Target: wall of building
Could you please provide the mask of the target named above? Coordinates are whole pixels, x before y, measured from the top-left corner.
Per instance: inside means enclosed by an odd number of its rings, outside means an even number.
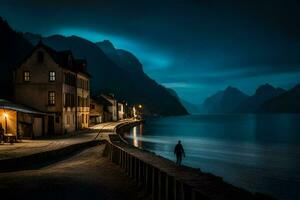
[[[77,128],[80,129],[84,128],[88,128],[89,124],[89,119],[90,101],[89,80],[89,79],[90,78],[85,75],[81,74],[77,74]]]
[[[62,107],[62,93],[63,69],[58,66],[47,52],[43,48],[39,48],[34,52],[32,56],[27,59],[18,69],[15,73],[15,89],[16,101],[35,108],[42,111],[47,112],[60,112]],[[54,106],[48,106],[48,91],[56,91],[56,102]],[[30,82],[24,82],[23,77],[23,71],[29,71],[31,75]],[[49,74],[50,70],[56,72],[56,79],[53,83],[49,81]],[[40,51],[44,53],[44,61],[41,63],[37,61],[37,52]]]
[[[89,76],[74,71],[67,68],[63,68],[56,63],[52,58],[50,54],[46,51],[44,47],[40,47],[35,49],[31,56],[21,64],[15,72],[15,98],[17,103],[23,104],[43,112],[48,113],[48,115],[44,120],[44,130],[47,135],[58,134],[75,131],[76,129],[87,128],[89,123],[89,99],[90,95],[89,86]],[[49,105],[49,92],[55,92],[55,105]],[[70,74],[74,75],[74,80],[71,84],[66,78],[66,74]],[[30,72],[30,81],[24,81],[24,72]],[[49,72],[55,72],[55,81],[49,80]],[[43,62],[39,61],[38,56],[42,51],[43,55]],[[70,105],[70,96],[72,96],[72,102]],[[36,119],[37,123],[41,123],[39,119]],[[36,126],[35,129],[40,129],[40,126]],[[53,128],[51,128],[51,122],[53,122]]]
[[[76,91],[76,73],[72,72],[68,70],[64,70],[64,83],[62,87],[63,93],[63,122],[64,132],[72,132],[76,130]],[[68,74],[69,76],[71,75],[75,77],[75,82],[73,85],[70,81],[66,81]]]
[[[90,104],[89,121],[90,124],[89,125],[101,123],[105,122],[104,121],[104,114],[103,105],[101,105],[94,100],[92,99],[90,99]]]
[[[120,103],[118,103],[118,120],[120,120],[124,119],[125,112],[124,108],[124,104]]]
[[[63,118],[62,111],[63,103],[62,101],[63,97],[62,91],[63,73],[63,69],[59,67],[47,52],[42,48],[37,48],[33,53],[15,72],[15,99],[17,103],[23,104],[41,111],[55,113],[55,133],[63,133]],[[48,100],[48,95],[50,91],[55,91],[55,105],[49,105]],[[38,62],[37,57],[37,52],[44,52],[44,58],[43,62]],[[24,80],[24,72],[29,70],[30,74],[30,81],[26,82]],[[56,80],[52,82],[49,79],[49,72],[54,70]]]

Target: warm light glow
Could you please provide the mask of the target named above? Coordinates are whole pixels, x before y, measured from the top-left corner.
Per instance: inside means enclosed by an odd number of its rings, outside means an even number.
[[[133,127],[133,145],[136,147],[138,147],[138,143],[137,134],[137,127]]]
[[[8,116],[8,114],[7,113],[3,113],[3,115],[6,119]]]
[[[139,108],[142,108],[142,105],[140,103]]]

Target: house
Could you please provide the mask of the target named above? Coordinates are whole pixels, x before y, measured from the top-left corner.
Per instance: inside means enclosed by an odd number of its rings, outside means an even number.
[[[119,119],[118,107],[118,103],[116,99],[115,99],[113,95],[106,95],[102,94],[101,96],[105,99],[111,103],[111,106],[108,107],[109,112],[112,114],[112,121],[118,121]]]
[[[108,122],[112,121],[112,115],[110,111],[109,113],[109,107],[113,106],[112,105],[111,102],[107,100],[100,95],[96,97],[90,99],[90,124],[94,125],[95,124],[103,123],[104,122]]]
[[[41,42],[39,42],[32,51],[30,55],[17,67],[14,74],[15,98],[16,103],[28,106],[39,111],[47,114],[47,116],[44,120],[43,133],[48,135],[65,133],[88,127],[90,102],[89,104],[90,92],[89,86],[90,78],[86,68],[86,61],[75,59],[71,51],[56,51]]]
[[[19,138],[33,138],[42,136],[43,125],[43,121],[46,114],[38,111],[32,108],[14,103],[6,100],[0,99],[0,126],[3,130],[5,134],[10,134],[16,136]]]
[[[127,102],[123,101],[118,101],[118,119],[120,120],[124,119],[128,117],[127,104]]]

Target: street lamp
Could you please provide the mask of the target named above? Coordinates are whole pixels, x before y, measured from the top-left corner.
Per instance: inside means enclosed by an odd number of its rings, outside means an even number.
[[[8,115],[4,110],[4,115],[3,113],[5,120],[5,132],[7,135],[7,119]]]

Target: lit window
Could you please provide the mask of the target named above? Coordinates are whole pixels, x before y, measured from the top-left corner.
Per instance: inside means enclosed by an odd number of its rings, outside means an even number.
[[[48,96],[48,104],[51,105],[55,105],[55,92],[53,91],[49,91]]]
[[[30,72],[28,71],[24,71],[23,76],[23,80],[27,82],[31,81],[30,80]]]
[[[84,123],[84,114],[82,114],[81,119],[81,123]]]
[[[56,73],[54,71],[50,71],[49,74],[49,81],[55,81],[56,79]]]

